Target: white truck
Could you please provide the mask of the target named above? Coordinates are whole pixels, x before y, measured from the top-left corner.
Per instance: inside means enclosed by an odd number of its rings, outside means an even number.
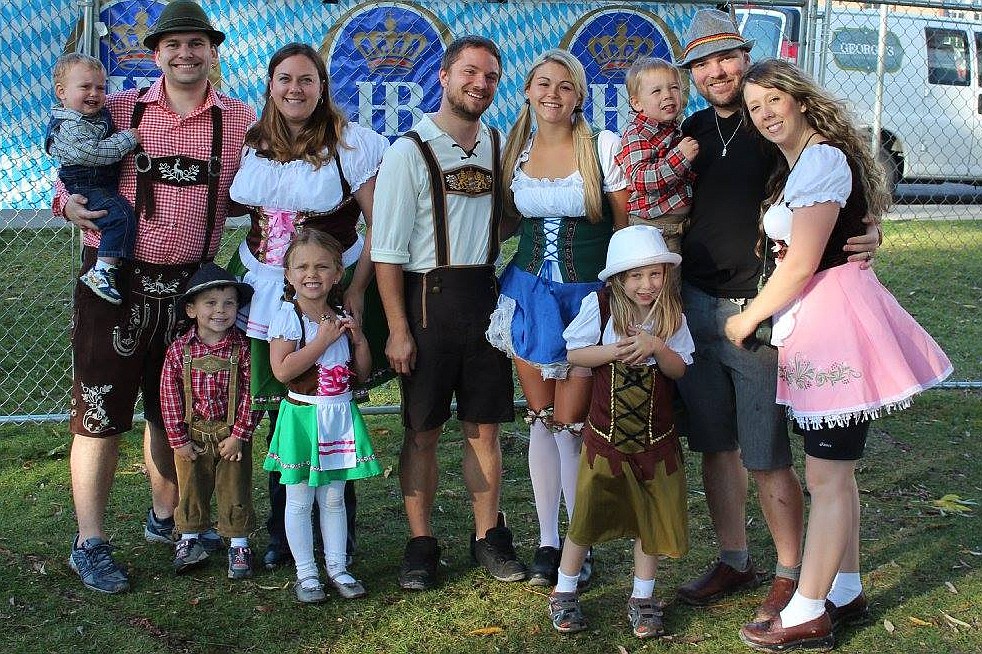
[[[904,13],[893,7],[886,20],[882,109],[879,115],[881,158],[895,182],[943,181],[982,182],[982,22],[966,18]],[[858,118],[868,129],[875,121],[880,14],[875,10],[845,10],[834,8],[826,16],[819,13],[812,73],[831,91],[846,100]],[[777,56],[804,61],[804,30],[799,7],[749,7],[736,11],[746,36],[758,40],[753,57]]]

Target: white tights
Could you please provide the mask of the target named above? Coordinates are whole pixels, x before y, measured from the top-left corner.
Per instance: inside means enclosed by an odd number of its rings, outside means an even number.
[[[290,549],[295,561],[298,580],[319,576],[313,550],[313,533],[311,513],[315,495],[319,508],[319,521],[328,573],[331,579],[346,574],[346,550],[347,526],[344,502],[344,481],[335,481],[315,488],[302,483],[286,486],[285,530]]]
[[[540,547],[560,547],[559,525],[560,497],[565,499],[567,518],[571,519],[575,501],[576,483],[582,437],[572,435],[567,429],[554,433],[540,420],[535,420],[530,428],[530,440],[528,461],[540,532]]]

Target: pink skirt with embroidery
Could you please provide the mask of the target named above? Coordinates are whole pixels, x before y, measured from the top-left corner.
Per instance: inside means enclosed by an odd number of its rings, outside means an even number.
[[[788,407],[788,413],[803,429],[846,425],[850,419],[874,419],[883,413],[908,407],[912,396],[937,384],[952,373],[952,365],[937,343],[900,305],[888,290],[880,283],[872,269],[862,269],[859,263],[848,263],[817,273],[803,291],[794,318],[794,327],[779,348],[777,402]]]

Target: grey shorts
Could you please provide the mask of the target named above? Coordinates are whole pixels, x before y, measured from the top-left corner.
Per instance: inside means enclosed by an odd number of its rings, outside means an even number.
[[[791,466],[792,458],[784,408],[776,404],[777,350],[763,345],[752,351],[736,347],[725,337],[724,326],[727,318],[740,312],[742,308],[732,300],[711,296],[689,284],[683,284],[682,291],[684,310],[695,345],[694,360],[677,384],[686,409],[680,423],[692,451],[710,453],[740,450],[743,464],[749,470],[774,470]]]

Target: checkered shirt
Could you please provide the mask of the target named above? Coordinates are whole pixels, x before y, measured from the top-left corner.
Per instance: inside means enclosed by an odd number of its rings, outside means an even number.
[[[167,349],[160,381],[160,402],[163,421],[169,443],[175,449],[191,442],[185,417],[183,373],[184,369],[184,346],[189,343],[191,358],[198,358],[211,354],[226,360],[230,359],[234,343],[239,345],[238,394],[235,421],[231,430],[231,435],[243,441],[250,441],[261,417],[261,412],[251,410],[250,385],[250,340],[237,328],[230,329],[226,337],[215,345],[207,345],[197,337],[197,327],[192,327],[189,331],[175,339]],[[223,421],[227,419],[230,370],[221,370],[211,374],[193,368],[191,372],[193,407],[193,414],[200,419]]]
[[[637,114],[622,136],[622,148],[615,158],[616,163],[624,168],[631,185],[631,191],[627,209],[629,214],[651,219],[691,205],[692,186],[695,176],[689,163],[678,148],[678,143],[681,139],[681,131],[676,123],[654,123],[641,114]]]
[[[116,124],[121,130],[129,127],[136,102],[148,104],[139,126],[144,150],[152,157],[169,156],[185,156],[206,161],[211,157],[212,128],[211,107],[217,105],[222,111],[222,153],[214,231],[207,256],[214,257],[219,247],[228,207],[228,190],[239,165],[245,132],[256,120],[256,112],[245,103],[220,93],[209,83],[205,101],[186,116],[180,116],[170,108],[164,96],[164,81],[161,77],[138,100],[138,90],[132,89],[111,94],[106,103]],[[155,213],[151,220],[139,219],[133,259],[149,263],[177,265],[198,262],[203,248],[207,222],[207,185],[180,187],[154,182]],[[122,161],[119,188],[119,193],[133,205],[136,191],[136,170],[133,156],[126,156]],[[67,194],[59,180],[52,212],[57,216],[62,215]],[[99,235],[91,232],[84,235],[84,245],[98,247]]]
[[[49,153],[58,159],[62,165],[107,166],[119,161],[136,147],[136,138],[126,130],[121,130],[109,135],[109,116],[104,110],[94,117],[87,117],[77,111],[61,106],[55,106],[52,110],[52,117],[60,122],[52,132]]]

